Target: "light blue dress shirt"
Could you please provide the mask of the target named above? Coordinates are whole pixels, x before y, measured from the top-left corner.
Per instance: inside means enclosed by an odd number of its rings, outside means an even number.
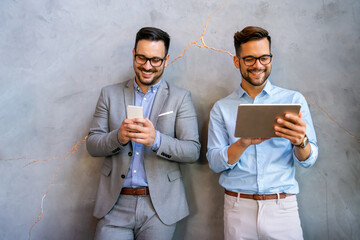
[[[226,97],[216,102],[211,111],[208,132],[208,147],[207,158],[211,169],[217,173],[222,172],[219,179],[219,184],[229,191],[253,194],[260,194],[279,193],[283,192],[291,194],[297,194],[299,190],[298,184],[295,178],[295,162],[301,166],[307,168],[314,164],[318,156],[318,150],[316,137],[309,109],[306,101],[303,95],[298,92],[285,89],[272,85],[268,80],[261,93],[253,99],[241,87]],[[256,145],[250,145],[244,152],[237,163],[232,165],[228,164],[228,158],[227,151],[230,146],[239,139],[234,137],[237,110],[238,104],[301,104],[302,119],[306,122],[306,135],[308,136],[311,149],[311,153],[308,159],[304,161],[299,161],[294,154],[294,146],[287,139],[278,137],[270,139]]]
[[[145,145],[131,141],[133,149],[133,153],[131,163],[123,185],[125,187],[134,188],[148,186],[144,164],[144,151]],[[145,95],[142,91],[134,79],[134,102],[135,106],[143,106],[143,117],[149,119],[155,97],[161,81],[150,87]],[[151,149],[156,152],[160,146],[161,139],[160,134],[156,129],[156,137]]]

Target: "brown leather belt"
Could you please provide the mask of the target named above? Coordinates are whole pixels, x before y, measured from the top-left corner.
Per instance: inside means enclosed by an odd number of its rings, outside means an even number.
[[[139,188],[122,188],[121,193],[121,194],[128,195],[149,195],[149,191],[148,187],[143,187]]]
[[[244,198],[256,200],[265,200],[274,199],[278,199],[278,195],[276,194],[245,194],[241,193],[240,196],[240,198]],[[279,193],[280,200],[281,199],[283,199],[289,196],[295,195],[296,194]],[[226,190],[225,189],[225,194],[236,197],[238,196],[238,194],[237,192],[233,192]]]

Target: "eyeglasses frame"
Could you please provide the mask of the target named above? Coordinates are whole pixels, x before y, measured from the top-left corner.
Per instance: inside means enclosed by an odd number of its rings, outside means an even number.
[[[137,64],[144,65],[148,62],[146,61],[149,61],[151,66],[154,67],[160,67],[163,63],[167,56],[166,54],[164,58],[160,58],[161,62],[162,63],[158,66],[153,66],[151,62],[152,59],[157,58],[159,57],[148,58],[145,56],[140,54],[136,54],[135,52],[134,57],[134,59]],[[147,60],[142,64],[137,62],[136,59],[137,56],[140,56],[145,58]]]
[[[267,54],[263,55],[259,57],[248,56],[244,57],[239,57],[237,58],[242,59],[246,67],[247,66],[252,66],[256,64],[257,60],[259,60],[260,64],[264,65],[264,66],[269,64],[273,61],[272,60],[273,55],[271,54]],[[245,62],[245,58],[249,58],[247,57],[251,57],[255,59],[255,62],[251,65],[247,65]],[[263,64],[260,59],[263,57],[264,57],[266,56],[270,57],[270,62],[266,64]]]

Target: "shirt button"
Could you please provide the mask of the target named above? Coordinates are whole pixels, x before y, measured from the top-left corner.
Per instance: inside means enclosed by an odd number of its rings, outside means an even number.
[[[132,156],[132,152],[128,152],[128,156]]]
[[[132,171],[135,173],[136,173],[136,170]]]
[[[148,99],[144,98],[145,101]]]
[[[139,152],[136,152],[136,155],[139,155]]]

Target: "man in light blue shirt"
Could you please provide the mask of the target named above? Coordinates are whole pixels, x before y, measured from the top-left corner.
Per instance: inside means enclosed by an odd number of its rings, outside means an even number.
[[[242,77],[241,86],[227,97],[216,102],[211,111],[208,136],[208,149],[207,156],[210,168],[217,173],[221,172],[219,183],[225,190],[224,215],[224,229],[225,239],[303,239],[297,205],[296,196],[299,192],[298,184],[295,178],[295,162],[306,169],[314,164],[318,155],[318,148],[316,142],[316,137],[308,106],[305,99],[300,93],[275,86],[268,80],[271,70],[272,61],[271,46],[271,39],[266,30],[259,27],[247,27],[240,32],[237,32],[234,37],[236,55],[234,59],[234,64],[240,71]],[[274,126],[275,133],[278,137],[268,139],[260,138],[234,138],[237,108],[239,104],[301,104],[300,115],[286,114],[284,118],[277,119],[278,125]]]

